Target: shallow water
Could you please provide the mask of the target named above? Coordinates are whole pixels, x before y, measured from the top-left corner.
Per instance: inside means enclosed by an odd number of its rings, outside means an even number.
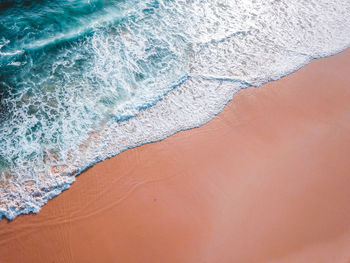
[[[298,69],[313,59],[337,53],[350,45],[350,2],[346,0],[330,1],[244,1],[207,1],[203,0],[181,1],[174,0],[160,1],[115,0],[17,1],[13,0],[0,2],[0,171],[3,183],[0,192],[0,215],[12,219],[21,213],[38,212],[42,205],[68,187],[82,170],[96,162],[117,154],[125,149],[163,138],[180,130],[196,127],[205,123],[216,115],[238,90],[279,78]]]

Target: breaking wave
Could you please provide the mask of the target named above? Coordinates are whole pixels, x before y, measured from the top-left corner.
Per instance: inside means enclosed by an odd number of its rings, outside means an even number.
[[[222,0],[102,0],[26,1],[7,0],[0,3],[0,190],[0,217],[12,219],[18,215],[33,212],[37,213],[47,201],[69,187],[78,173],[95,163],[115,155],[126,149],[164,138],[178,131],[199,126],[213,118],[240,89],[277,79],[298,69],[313,59],[331,55],[343,50],[350,45],[350,2],[346,0],[316,0],[300,1],[272,0],[267,1],[257,0],[232,1]]]

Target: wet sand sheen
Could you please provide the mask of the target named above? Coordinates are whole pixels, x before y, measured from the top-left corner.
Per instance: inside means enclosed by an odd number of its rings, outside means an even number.
[[[181,132],[162,141],[135,148],[96,165],[81,175],[68,191],[48,202],[38,215],[20,216],[12,222],[1,220],[0,225],[0,262],[208,262],[349,262],[350,255],[350,49],[338,55],[313,62],[296,73],[258,88],[249,88],[239,92],[216,118],[201,128]]]

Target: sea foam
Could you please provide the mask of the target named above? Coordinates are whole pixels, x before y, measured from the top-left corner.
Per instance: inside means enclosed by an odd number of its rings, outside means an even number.
[[[68,188],[78,174],[91,165],[133,147],[162,139],[179,131],[200,126],[212,119],[239,90],[281,78],[307,64],[310,60],[334,54],[343,50],[350,45],[350,2],[346,0],[330,1],[225,1],[178,1],[80,1],[76,0],[33,4],[29,7],[12,5],[0,12],[0,18],[5,21],[0,38],[0,171],[2,175],[0,193],[0,216],[12,219],[18,215],[32,212],[37,213],[48,200]],[[25,17],[34,12],[42,15],[27,21]],[[51,18],[56,9],[60,20]],[[22,16],[21,23],[15,23],[17,18]]]

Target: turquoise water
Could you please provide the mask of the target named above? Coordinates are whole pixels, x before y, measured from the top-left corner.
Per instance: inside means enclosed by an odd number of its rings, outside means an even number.
[[[46,152],[53,152],[59,156],[61,148],[65,149],[73,143],[81,142],[89,132],[100,128],[101,124],[113,119],[122,120],[135,115],[140,109],[150,106],[186,75],[185,53],[189,44],[179,30],[167,31],[159,37],[161,28],[153,29],[154,24],[161,19],[156,13],[161,12],[158,1],[20,1],[3,4],[1,15],[3,21],[1,33],[1,92],[2,104],[1,119],[4,125],[0,130],[3,137],[0,143],[2,158],[6,159],[6,163],[16,166],[21,166],[38,159],[43,159]]]
[[[0,172],[3,181],[7,175],[10,185],[5,189],[0,189],[0,215],[12,219],[20,213],[36,212],[51,198],[69,187],[78,173],[94,163],[117,154],[125,149],[163,138],[177,131],[201,125],[215,116],[239,89],[251,86],[257,86],[270,80],[277,79],[305,65],[312,59],[330,55],[342,50],[350,45],[350,4],[348,0],[328,1],[253,1],[194,0],[190,1],[168,0],[124,0],[94,0],[30,1],[9,0],[0,2]]]

